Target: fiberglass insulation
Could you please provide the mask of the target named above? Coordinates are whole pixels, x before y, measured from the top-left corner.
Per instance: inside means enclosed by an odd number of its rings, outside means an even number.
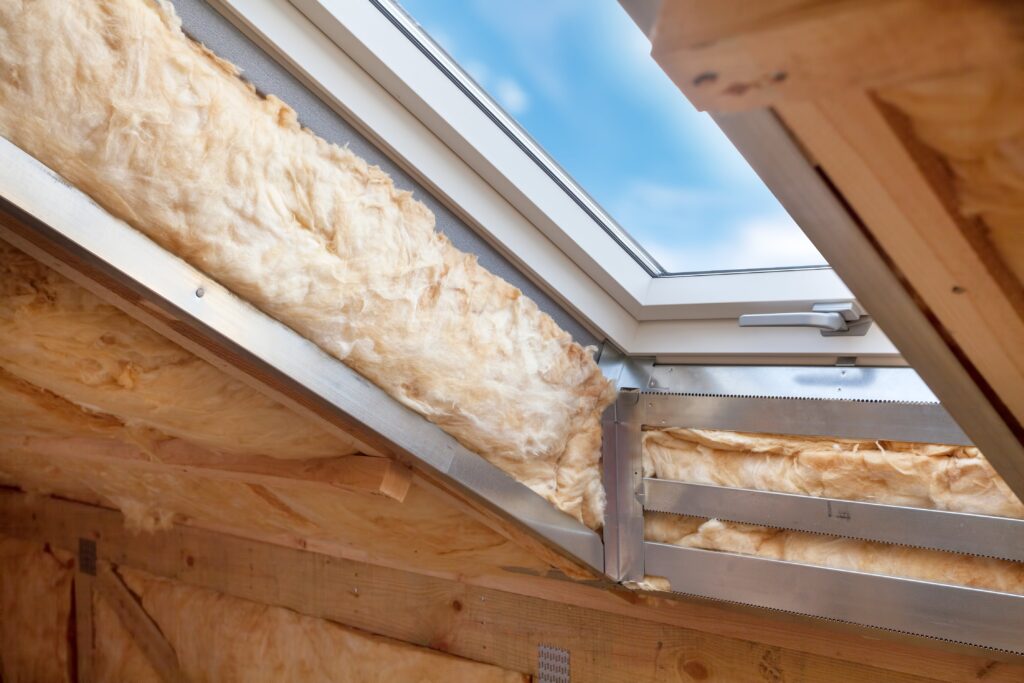
[[[117,216],[311,340],[568,513],[595,527],[601,524],[604,495],[599,476],[600,414],[613,392],[589,354],[514,287],[488,272],[436,231],[432,214],[377,167],[301,128],[293,111],[273,96],[262,98],[227,64],[184,36],[170,3],[147,0],[40,1],[0,3],[0,134],[48,165]]]
[[[121,569],[121,575],[174,649],[185,678],[194,683],[225,681],[279,682],[332,681],[446,683],[524,683],[528,676],[352,629],[329,621],[150,576],[141,572]],[[162,681],[111,610],[100,597],[96,601],[96,671],[98,680],[146,683]]]
[[[218,452],[265,455],[285,459],[323,458],[357,452],[374,452],[354,439],[331,435],[168,340],[32,258],[0,241],[0,370],[90,411],[113,416],[127,427],[141,444],[151,439],[153,429],[167,436],[179,437]]]
[[[930,581],[1013,593],[1024,594],[1024,563],[846,538],[723,521],[680,516],[666,513],[646,513],[644,530],[645,540],[688,547],[750,555],[772,559]],[[651,587],[669,589],[651,579],[648,583]]]
[[[696,483],[1022,518],[1024,508],[977,449],[957,446],[751,434],[713,430],[669,429],[646,431],[643,437],[644,476]],[[724,521],[650,512],[645,515],[645,539],[683,546],[990,589],[1024,594],[1024,563],[916,548]],[[650,587],[668,588],[651,579]]]
[[[0,536],[0,681],[7,683],[63,683],[71,681],[68,634],[72,599],[73,559],[68,553],[52,550],[41,542],[32,542]]]
[[[795,436],[758,435],[714,430],[668,429],[643,432],[644,475],[688,482],[963,512],[1024,518],[1024,506],[976,448],[956,446]]]

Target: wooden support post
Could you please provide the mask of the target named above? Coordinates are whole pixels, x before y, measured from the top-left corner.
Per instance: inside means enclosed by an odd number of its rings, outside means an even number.
[[[156,624],[149,616],[135,597],[107,562],[98,562],[95,586],[97,592],[113,609],[136,643],[165,683],[181,683],[185,680],[179,666],[175,651]]]
[[[94,630],[93,607],[93,592],[94,576],[81,570],[81,552],[76,565],[73,587],[75,614],[75,643],[77,683],[91,683],[95,682],[94,669]]]

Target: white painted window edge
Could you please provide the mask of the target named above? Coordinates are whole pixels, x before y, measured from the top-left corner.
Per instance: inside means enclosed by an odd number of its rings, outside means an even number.
[[[822,337],[814,329],[738,328],[735,318],[741,313],[807,309],[814,302],[852,299],[852,295],[831,270],[806,270],[653,278],[497,126],[368,0],[291,0],[291,5],[273,0],[221,0],[215,3],[233,22],[257,40],[326,101],[433,192],[583,322],[631,355],[745,357],[753,356],[802,357],[854,356],[892,359],[899,354],[875,324],[865,337]]]

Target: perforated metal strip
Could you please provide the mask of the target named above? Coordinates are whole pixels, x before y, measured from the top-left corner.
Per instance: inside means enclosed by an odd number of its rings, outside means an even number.
[[[568,650],[542,644],[538,646],[538,652],[537,683],[570,683],[570,654]]]

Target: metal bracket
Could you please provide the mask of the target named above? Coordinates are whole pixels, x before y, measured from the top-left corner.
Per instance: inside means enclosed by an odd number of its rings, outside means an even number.
[[[78,565],[79,572],[92,576],[96,576],[97,566],[97,550],[95,541],[84,538],[79,538]]]
[[[537,683],[570,683],[570,651],[563,649],[542,644],[538,645],[537,678]]]

